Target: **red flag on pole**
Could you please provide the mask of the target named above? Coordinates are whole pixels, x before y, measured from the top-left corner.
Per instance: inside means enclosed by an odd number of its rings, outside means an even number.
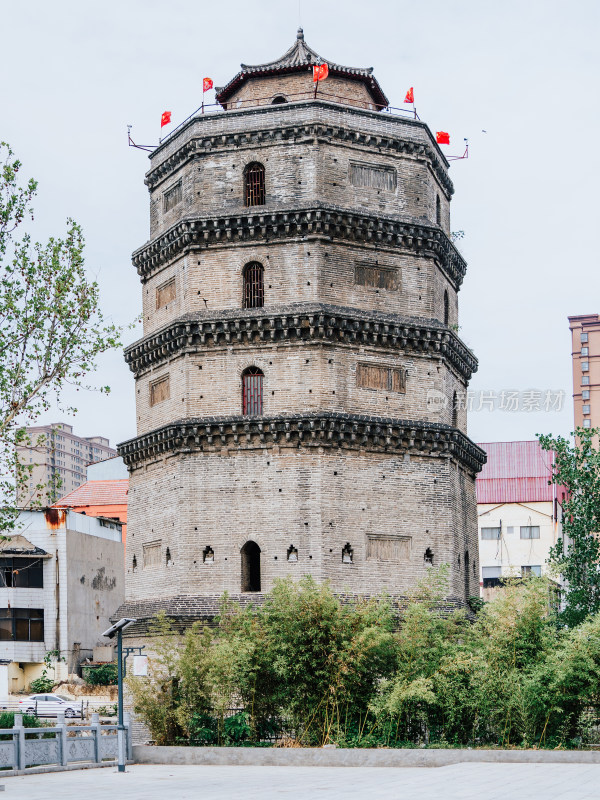
[[[161,117],[161,128],[168,124],[170,124],[171,120],[171,112],[169,111],[164,111]]]
[[[205,77],[203,80],[203,92],[209,91],[209,90],[213,88],[213,81],[210,77]]]
[[[438,131],[436,134],[436,142],[439,144],[450,144],[450,137],[448,132]]]
[[[412,86],[407,92],[405,98],[404,103],[407,103],[414,104],[414,90]]]
[[[318,82],[324,80],[328,77],[328,65],[326,63],[319,65],[313,65],[313,82]]]

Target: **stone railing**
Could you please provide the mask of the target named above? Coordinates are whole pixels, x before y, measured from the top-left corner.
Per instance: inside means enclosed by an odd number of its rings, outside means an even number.
[[[91,765],[116,764],[118,759],[118,725],[101,725],[97,714],[92,714],[92,723],[88,725],[66,725],[63,717],[57,718],[57,724],[53,726],[29,728],[23,726],[23,715],[15,714],[14,728],[0,729],[0,769],[21,772],[36,768],[71,768],[77,764],[87,767]],[[132,760],[132,748],[130,732],[130,721],[127,714],[125,721],[127,759]],[[7,771],[2,774],[9,775],[12,773]]]

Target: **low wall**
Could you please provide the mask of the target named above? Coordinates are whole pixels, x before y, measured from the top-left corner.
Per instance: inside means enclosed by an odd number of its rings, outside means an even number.
[[[369,767],[439,767],[464,762],[547,763],[600,763],[600,752],[593,751],[529,750],[409,749],[276,748],[228,747],[190,747],[133,745],[133,761],[139,764],[196,765],[283,766]]]

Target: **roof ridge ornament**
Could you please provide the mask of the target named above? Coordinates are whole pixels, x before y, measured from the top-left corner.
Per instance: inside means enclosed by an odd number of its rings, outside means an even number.
[[[297,39],[303,41],[304,39],[304,35],[303,28],[301,27],[299,27],[297,31]]]

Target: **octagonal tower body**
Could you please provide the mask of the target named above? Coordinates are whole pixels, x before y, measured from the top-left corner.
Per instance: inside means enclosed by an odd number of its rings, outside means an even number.
[[[432,565],[450,564],[449,601],[459,604],[478,592],[475,476],[485,456],[467,437],[463,396],[477,360],[457,336],[458,292],[467,267],[450,239],[450,201],[453,190],[446,161],[427,126],[419,120],[378,110],[388,103],[371,72],[329,64],[329,77],[314,90],[312,66],[320,57],[306,45],[300,30],[295,45],[276,63],[244,68],[218,95],[223,111],[194,116],[153,152],[146,180],[150,193],[150,240],[132,256],[142,282],[145,336],[125,351],[136,380],[138,437],[119,446],[130,470],[126,605],[120,611],[144,620],[160,609],[185,619],[211,617],[223,592],[254,602],[280,577],[310,575],[342,594],[406,594]]]

